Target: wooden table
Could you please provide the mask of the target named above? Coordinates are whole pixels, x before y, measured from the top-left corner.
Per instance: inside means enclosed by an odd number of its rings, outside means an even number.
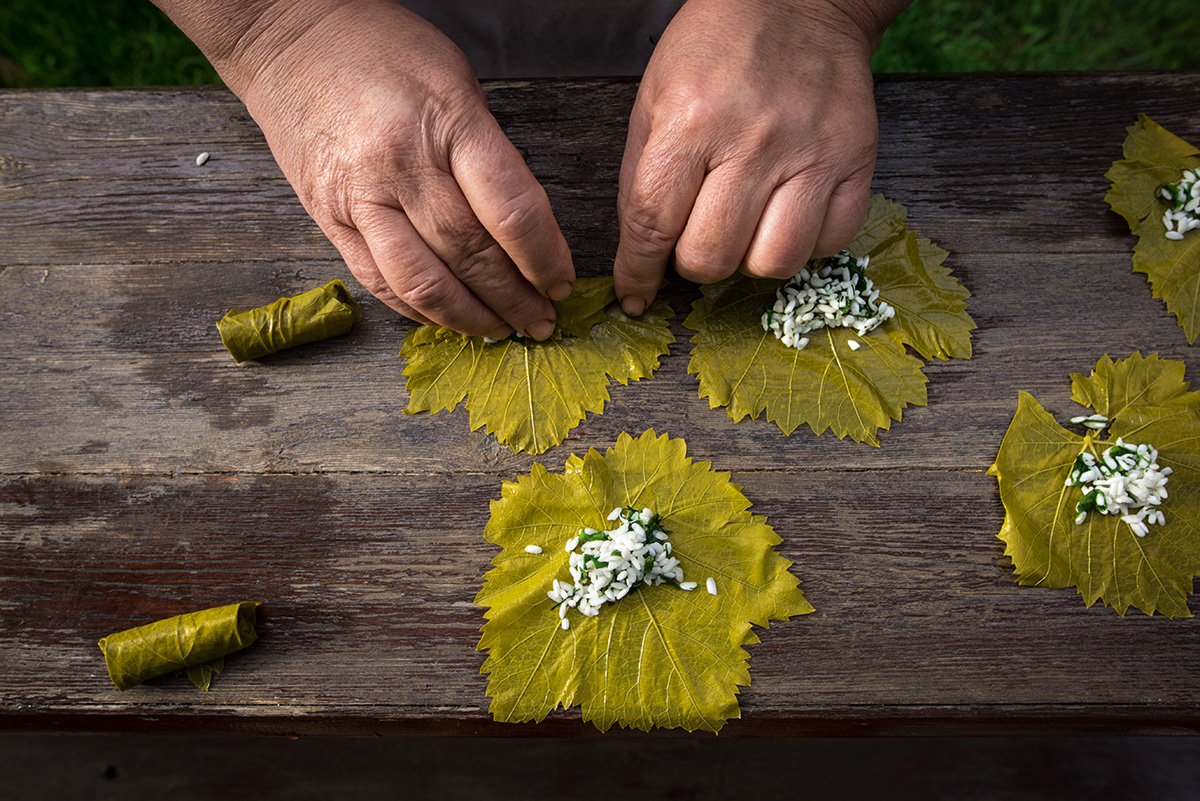
[[[536,461],[468,430],[466,413],[408,416],[399,344],[412,325],[367,296],[301,208],[244,108],[224,89],[0,92],[0,664],[0,729],[51,731],[207,731],[271,733],[577,735],[595,732],[574,710],[556,712],[541,725],[492,723],[476,646],[482,616],[472,600],[496,550],[481,538],[490,500]],[[611,403],[538,460],[558,472],[567,456],[651,428],[687,439],[691,455],[728,472],[776,529],[817,613],[773,626],[750,651],[752,680],[725,735],[1073,732],[1200,732],[1200,623],[1085,608],[1074,591],[1018,588],[996,533],[1003,518],[995,481],[986,474],[1023,388],[1061,419],[1079,412],[1069,398],[1069,372],[1088,372],[1102,354],[1156,353],[1187,362],[1192,381],[1200,378],[1200,357],[1130,263],[1133,238],[1103,201],[1106,171],[1139,111],[1193,141],[1200,141],[1200,73],[987,75],[878,82],[881,141],[875,189],[908,206],[913,227],[952,252],[948,264],[973,295],[970,310],[978,324],[973,360],[929,363],[929,406],[907,410],[877,449],[800,429],[788,439],[765,420],[736,424],[698,398],[682,318],[697,290],[681,281],[670,290],[677,341],[655,379],[613,389]],[[615,251],[617,175],[634,82],[491,83],[488,102],[547,189],[582,275],[605,274]],[[263,601],[260,642],[231,662],[211,694],[169,677],[121,694],[110,684],[95,641],[111,631],[179,612],[244,599]],[[213,324],[229,307],[249,307],[343,276],[367,311],[351,335],[240,366],[222,350]]]

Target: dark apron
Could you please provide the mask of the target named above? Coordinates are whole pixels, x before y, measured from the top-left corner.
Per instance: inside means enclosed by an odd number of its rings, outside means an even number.
[[[684,0],[491,0],[409,0],[403,4],[438,27],[465,52],[479,78],[576,77],[599,76],[641,76],[656,42]]]

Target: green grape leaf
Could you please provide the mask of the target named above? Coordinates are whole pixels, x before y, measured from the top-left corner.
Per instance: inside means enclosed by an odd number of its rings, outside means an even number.
[[[450,411],[463,401],[470,414],[471,431],[486,425],[488,431],[515,450],[537,455],[560,443],[588,412],[601,412],[609,396],[609,379],[623,384],[651,376],[674,339],[666,323],[674,313],[665,301],[657,300],[638,318],[627,317],[616,302],[612,277],[579,279],[570,298],[555,304],[560,325],[552,338],[542,342],[512,338],[489,344],[481,337],[467,337],[440,326],[419,326],[408,334],[399,353],[408,360],[404,371],[410,398],[406,413]]]
[[[1006,517],[998,538],[1004,541],[1020,584],[1059,588],[1075,586],[1089,607],[1099,600],[1123,616],[1131,605],[1150,615],[1156,612],[1169,617],[1191,617],[1186,598],[1200,569],[1200,393],[1186,391],[1182,363],[1134,354],[1120,363],[1103,356],[1091,376],[1072,375],[1076,401],[1094,401],[1093,409],[1112,420],[1106,439],[1099,431],[1080,436],[1061,427],[1029,393],[1020,393],[1018,408],[988,474],[996,476]],[[1119,516],[1090,512],[1082,524],[1074,523],[1081,490],[1065,483],[1077,456],[1086,449],[1097,456],[1117,439],[1157,447],[1159,465],[1173,470],[1167,486],[1169,497],[1161,506],[1167,524],[1152,527],[1146,537],[1138,537]]]
[[[489,675],[490,711],[498,722],[540,721],[557,707],[581,706],[583,719],[606,731],[614,724],[645,730],[655,726],[718,731],[728,719],[739,716],[736,692],[750,682],[745,645],[759,641],[751,627],[814,611],[788,569],[791,563],[774,552],[780,539],[762,517],[749,514],[750,503],[728,475],[687,457],[685,442],[649,431],[636,439],[625,433],[603,456],[593,449],[582,458],[572,454],[560,476],[535,463],[529,475],[503,485],[501,499],[493,502],[484,537],[501,547],[475,601],[487,610],[478,649],[489,652],[481,671]],[[700,585],[688,592],[671,585],[644,585],[589,618],[569,610],[570,629],[561,630],[558,609],[547,596],[554,579],[571,581],[564,543],[584,527],[608,529],[607,515],[614,507],[651,507],[661,518],[687,579]],[[714,576],[719,594],[707,594],[704,583]],[[527,545],[539,545],[543,553],[526,553]]]
[[[216,676],[223,672],[225,664],[224,656],[210,661],[191,666],[185,669],[186,675],[198,689],[210,691],[212,682]]]
[[[1105,197],[1111,208],[1125,219],[1138,240],[1133,253],[1133,270],[1148,276],[1154,298],[1160,298],[1177,318],[1189,344],[1194,344],[1200,332],[1200,230],[1185,234],[1184,239],[1175,241],[1167,239],[1161,217],[1167,206],[1157,196],[1157,188],[1163,183],[1178,183],[1183,168],[1200,169],[1200,149],[1169,132],[1144,115],[1139,115],[1137,123],[1129,128],[1123,148],[1124,159],[1114,163],[1105,175],[1112,183]]]
[[[971,333],[976,327],[966,310],[969,293],[942,264],[949,253],[927,240],[910,233],[892,240],[871,254],[872,278],[883,298],[898,310],[891,326],[885,324],[887,334],[900,344],[910,346],[926,359],[970,358],[972,354]]]
[[[568,298],[555,303],[558,320],[556,336],[586,337],[595,325],[602,322],[606,317],[606,309],[616,300],[612,278],[596,278],[579,280]]]
[[[1122,421],[1130,408],[1155,406],[1185,396],[1189,385],[1183,380],[1185,369],[1183,362],[1160,359],[1155,354],[1145,359],[1138,353],[1118,363],[1106,355],[1100,359],[1090,377],[1072,372],[1072,399],[1081,405],[1089,407],[1098,414]]]
[[[878,194],[871,198],[866,218],[850,247],[851,252],[857,256],[869,254],[898,235],[902,235],[907,226],[906,221],[907,211],[905,207]]]
[[[736,277],[705,287],[683,324],[695,333],[688,372],[698,376],[700,397],[709,399],[711,409],[724,405],[735,422],[764,413],[788,436],[802,423],[808,423],[816,435],[830,429],[835,435],[878,446],[877,430],[889,428],[906,406],[927,404],[923,363],[906,352],[907,345],[925,358],[970,358],[971,332],[976,326],[966,310],[969,293],[943,265],[947,252],[907,229],[905,208],[877,194],[871,201],[866,222],[849,249],[855,256],[870,255],[867,274],[879,289],[881,298],[896,308],[896,316],[862,338],[849,329],[819,329],[804,349],[787,348],[760,324],[761,313],[772,304],[781,281]],[[848,347],[851,339],[862,344],[857,351]]]

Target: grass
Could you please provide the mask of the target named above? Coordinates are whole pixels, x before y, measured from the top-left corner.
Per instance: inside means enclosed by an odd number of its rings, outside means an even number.
[[[1144,70],[1200,68],[1200,17],[1196,0],[1014,0],[916,0],[888,30],[871,64],[876,72],[943,72],[1086,70]]]
[[[149,0],[0,0],[0,86],[17,87],[115,86],[170,85],[220,83],[218,76],[198,49]]]
[[[888,31],[872,63],[876,72],[941,72],[1051,70],[1132,70],[1200,68],[1200,17],[1195,0],[1013,0],[915,0]],[[148,0],[0,0],[0,86],[21,87],[175,85],[221,82],[202,55]]]

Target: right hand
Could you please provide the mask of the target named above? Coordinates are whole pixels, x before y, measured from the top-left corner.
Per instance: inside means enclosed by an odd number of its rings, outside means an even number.
[[[851,242],[865,218],[876,155],[877,125],[869,57],[885,26],[907,0],[687,0],[661,37],[637,93],[621,170],[618,203],[621,234],[614,270],[617,292],[626,313],[639,314],[654,298],[670,260],[681,278],[708,284],[739,272],[755,277],[787,278],[796,274],[810,257],[833,255]]]
[[[572,260],[545,193],[488,110],[481,89],[461,51],[434,27],[391,0],[352,0],[343,4],[315,0],[305,3],[272,2],[238,43],[214,63],[261,127],[275,157],[308,212],[340,252],[354,275],[372,294],[397,311],[420,322],[444,325],[465,334],[503,338],[513,330],[538,340],[551,336],[555,323],[554,301],[567,297],[575,280]]]

